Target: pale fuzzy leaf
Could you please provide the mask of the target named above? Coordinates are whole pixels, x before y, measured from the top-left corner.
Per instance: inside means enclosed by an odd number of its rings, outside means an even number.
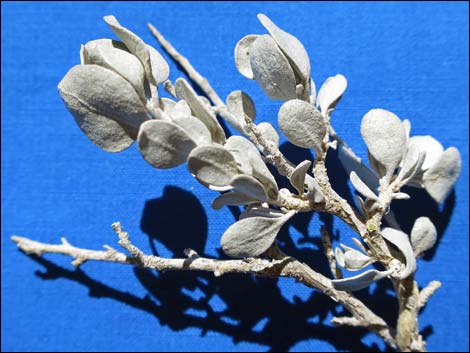
[[[186,101],[190,107],[194,116],[201,120],[207,127],[211,133],[214,141],[218,143],[225,143],[225,134],[216,117],[212,111],[208,107],[197,95],[194,90],[184,78],[178,78],[175,84],[175,88],[177,97]]]
[[[139,125],[148,119],[145,109],[137,93],[130,83],[119,75],[112,71],[96,65],[78,65],[70,69],[58,86],[61,97],[80,128],[92,142],[107,151],[114,152],[122,151],[130,146],[137,136]]]
[[[326,133],[326,127],[323,116],[310,104],[301,100],[295,99],[284,103],[281,107],[278,114],[278,119],[279,127],[290,142],[297,146],[307,148],[313,148],[317,154],[321,154],[323,141]]]
[[[278,218],[284,216],[284,215],[285,214],[280,211],[271,209],[267,207],[261,206],[248,206],[250,207],[243,211],[239,218],[239,220],[241,220],[247,218],[255,217],[272,218]]]
[[[407,137],[407,141],[409,141],[411,128],[411,124],[409,120],[408,119],[404,119],[402,122],[403,126],[405,130],[405,133]]]
[[[372,260],[370,257],[357,250],[347,246],[343,244],[340,244],[343,250],[343,265],[340,264],[341,266],[350,271],[357,271],[371,264]]]
[[[224,147],[217,145],[213,145],[211,146],[200,146],[192,150],[188,158],[188,167],[191,173],[202,183],[217,186],[228,186],[234,176],[240,173],[233,155]]]
[[[251,174],[259,180],[263,185],[269,198],[276,199],[278,194],[278,187],[274,178],[261,157],[256,147],[250,141],[243,137],[239,136],[231,136],[227,141],[225,147],[234,155],[236,160],[242,165],[249,163],[252,169],[252,173],[247,174]]]
[[[187,117],[192,115],[191,109],[186,101],[182,100],[180,100],[174,104],[169,113],[169,114],[173,120],[174,119],[180,117]]]
[[[419,151],[424,152],[425,154],[425,158],[423,164],[421,168],[424,171],[431,167],[439,160],[441,156],[444,151],[443,147],[440,142],[435,139],[429,135],[424,136],[414,136],[410,138],[409,143],[409,149],[413,145],[417,147]]]
[[[281,29],[277,26],[264,14],[258,14],[258,18],[264,27],[266,28],[282,51],[290,61],[298,76],[302,78],[301,82],[308,82],[310,78],[310,73],[311,69],[309,57],[302,43],[297,38]]]
[[[164,120],[150,120],[141,125],[138,136],[138,146],[145,160],[153,166],[157,168],[166,169],[175,167],[185,162],[192,149],[196,147],[194,140],[181,128],[175,124]]]
[[[147,45],[148,51],[149,51],[152,74],[157,84],[161,84],[167,80],[169,76],[169,66],[165,59],[162,56],[156,49],[149,45]]]
[[[416,173],[417,165],[420,159],[420,153],[422,153],[419,148],[416,144],[410,144],[407,149],[406,153],[403,159],[401,168],[397,178],[400,180],[405,180],[412,177]]]
[[[310,86],[311,90],[310,97],[310,102],[312,105],[316,105],[317,97],[316,86],[314,81],[312,80],[314,79],[310,79]]]
[[[324,201],[325,199],[320,187],[314,178],[307,174],[306,177],[307,186],[308,186],[307,198],[315,203],[320,203]]]
[[[291,184],[294,186],[301,196],[304,192],[305,182],[307,172],[311,165],[311,161],[307,160],[305,160],[296,166],[289,179]]]
[[[436,202],[441,203],[445,200],[459,176],[461,169],[461,157],[459,152],[455,147],[451,147],[444,151],[437,162],[424,173],[423,178],[423,184],[426,190]]]
[[[326,115],[329,110],[334,109],[336,105],[339,101],[344,93],[347,87],[347,81],[345,77],[341,74],[337,74],[336,76],[329,77],[323,84],[320,89],[318,95],[316,99],[316,103],[318,107],[320,107],[322,114]]]
[[[396,275],[400,279],[406,278],[410,275],[415,272],[416,268],[416,261],[411,244],[409,238],[407,234],[401,231],[391,228],[383,228],[381,231],[382,236],[389,242],[395,246],[400,252],[403,255],[405,263]]]
[[[335,252],[335,258],[337,262],[340,266],[344,268],[345,266],[344,252],[338,247],[336,247]]]
[[[160,97],[159,102],[160,107],[165,113],[170,114],[174,108],[176,104],[177,103],[173,100],[168,98],[161,98]]]
[[[251,68],[250,59],[250,54],[251,48],[254,42],[258,37],[258,35],[251,34],[242,38],[237,44],[234,51],[235,64],[239,72],[245,77],[249,79],[254,79],[253,72]]]
[[[353,170],[350,174],[350,178],[351,182],[356,190],[357,191],[367,198],[374,200],[378,200],[378,196],[362,181],[354,171]]]
[[[278,218],[251,217],[243,219],[230,226],[223,235],[221,241],[221,245],[224,252],[229,256],[237,258],[242,258],[257,257],[266,251],[274,242],[277,235],[281,228],[296,212],[292,211],[287,214]]]
[[[386,175],[387,171],[387,169],[373,157],[369,150],[368,152],[368,158],[369,164],[373,170],[377,173],[377,175],[381,178]]]
[[[349,175],[353,170],[360,177],[371,190],[376,190],[379,185],[379,180],[375,174],[365,165],[363,164],[361,160],[352,153],[348,148],[341,144],[337,147],[338,154],[338,158],[346,171]]]
[[[287,100],[296,98],[296,82],[294,73],[287,59],[277,46],[273,39],[268,35],[260,35],[254,42],[251,48],[250,57],[250,62],[254,77],[268,97],[274,100]]]
[[[267,141],[271,143],[275,146],[279,146],[279,142],[280,140],[279,135],[275,128],[274,129],[273,125],[267,122],[262,122],[258,124],[257,123],[257,128],[260,133],[264,136]]]
[[[245,115],[254,121],[256,114],[256,110],[253,102],[251,98],[247,94],[242,91],[238,90],[230,93],[226,100],[227,109],[237,120],[237,130],[244,132],[244,128],[243,128],[246,124]]]
[[[411,235],[410,236],[413,250],[415,255],[418,256],[430,249],[434,246],[437,240],[437,231],[434,225],[428,217],[420,217],[416,219],[416,220],[411,231]]]
[[[114,41],[110,39],[98,39],[86,43],[83,49],[83,55],[84,57],[83,64],[95,64],[111,70],[117,73],[127,80],[135,89],[142,101],[146,101],[144,81],[145,74],[141,63],[137,57],[129,52],[126,46],[122,42]]]
[[[400,192],[393,194],[393,199],[403,200],[407,200],[411,198],[409,194],[403,192]]]
[[[246,205],[254,203],[258,203],[260,201],[243,193],[236,191],[234,192],[228,192],[220,195],[213,200],[211,206],[213,209],[218,210],[226,206],[233,206]]]
[[[359,195],[355,194],[355,197],[358,204],[360,210],[363,215],[366,216],[368,213],[368,211],[365,205],[365,203],[364,201]]]
[[[113,31],[124,43],[130,52],[136,56],[141,62],[143,66],[146,77],[150,83],[156,85],[155,77],[153,76],[152,69],[152,65],[150,55],[147,44],[138,36],[134,33],[126,28],[120,25],[117,19],[113,16],[104,16],[105,22],[110,26]]]
[[[188,135],[192,138],[197,145],[210,145],[212,142],[211,134],[205,125],[198,119],[192,116],[176,116],[172,121],[177,125],[184,129]]]
[[[355,244],[358,248],[359,248],[365,253],[367,253],[367,250],[366,249],[360,240],[354,237],[351,238],[351,239]]]
[[[249,175],[240,174],[233,177],[230,183],[236,190],[244,194],[261,202],[267,201],[267,196],[263,186],[258,180],[253,177]]]
[[[253,169],[250,154],[254,152],[252,148],[248,148],[245,146],[247,143],[243,137],[237,136],[230,136],[227,140],[224,146],[226,149],[232,153],[239,168],[244,174],[251,175],[253,174]]]
[[[363,289],[367,287],[374,282],[386,277],[391,274],[392,270],[384,271],[378,271],[374,269],[371,269],[355,276],[343,279],[332,280],[332,284],[336,290],[349,291],[357,291]]]
[[[400,162],[406,149],[406,134],[401,120],[393,113],[383,109],[372,109],[363,117],[361,125],[361,133],[371,155],[386,168],[388,176],[391,176],[393,172]]]

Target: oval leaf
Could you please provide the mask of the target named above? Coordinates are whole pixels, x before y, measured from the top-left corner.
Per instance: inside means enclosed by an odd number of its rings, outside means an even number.
[[[237,258],[246,258],[259,256],[267,250],[273,244],[278,233],[281,228],[296,212],[292,211],[278,218],[251,217],[243,219],[230,226],[223,235],[221,241],[221,245],[224,252],[229,256]]]
[[[177,97],[186,101],[190,107],[194,116],[195,116],[203,122],[210,131],[214,141],[221,143],[225,143],[225,134],[216,117],[204,102],[199,98],[194,90],[185,79],[181,78],[176,80],[175,87]]]
[[[264,189],[263,185],[257,180],[253,176],[240,174],[235,176],[231,181],[230,185],[234,187],[238,191],[246,195],[259,201],[263,202],[267,201],[267,196]]]
[[[367,198],[374,200],[378,200],[378,196],[362,181],[354,171],[353,170],[350,174],[350,178],[351,182],[356,190],[357,191],[361,194]]]
[[[234,51],[235,64],[239,72],[245,77],[249,79],[254,79],[253,72],[251,68],[250,59],[250,54],[251,48],[254,42],[259,36],[251,34],[242,38],[237,44]]]
[[[220,195],[213,200],[211,205],[213,209],[218,210],[226,206],[233,206],[246,205],[254,203],[259,203],[259,200],[258,200],[238,191],[233,192],[228,192]]]
[[[335,108],[336,104],[338,103],[345,91],[347,87],[347,81],[345,77],[340,74],[335,75],[337,76],[330,77],[325,81],[321,87],[316,99],[316,103],[318,107],[320,107],[322,114],[326,115],[330,110]]]
[[[165,59],[162,56],[156,49],[149,45],[146,46],[149,52],[152,74],[157,85],[158,84],[163,83],[168,79],[169,75],[169,66]]]
[[[371,264],[372,260],[370,257],[357,250],[342,244],[339,245],[343,248],[343,255],[342,260],[343,264],[340,263],[341,266],[350,271],[357,271]]]
[[[157,168],[166,169],[175,167],[185,162],[192,149],[196,147],[196,143],[192,140],[184,130],[171,122],[160,120],[150,120],[141,125],[138,136],[138,146],[145,160],[153,166]]]
[[[138,126],[148,119],[145,109],[141,102],[139,97],[132,85],[119,75],[112,71],[96,65],[78,65],[69,70],[58,86],[59,92],[68,109],[72,114],[80,128],[92,142],[107,151],[112,152],[122,151],[130,146],[137,136]]]
[[[421,170],[424,171],[428,169],[432,166],[439,160],[441,156],[444,151],[443,147],[440,142],[435,139],[429,135],[424,136],[414,136],[410,138],[409,143],[409,149],[413,145],[417,147],[419,151],[425,153],[425,158]]]
[[[272,143],[275,146],[279,146],[279,139],[280,141],[279,135],[275,128],[274,129],[273,125],[267,122],[263,122],[258,124],[256,126],[258,130],[268,142]]]
[[[272,22],[268,17],[263,14],[258,14],[258,19],[271,35],[279,47],[292,64],[292,66],[303,83],[309,83],[311,69],[309,57],[303,45],[297,38],[281,29]]]
[[[438,161],[423,174],[423,184],[426,190],[436,202],[441,203],[445,200],[459,176],[461,169],[461,157],[459,152],[455,147],[451,147],[444,151]]]
[[[289,179],[291,183],[296,189],[299,193],[301,195],[304,193],[306,174],[312,163],[308,160],[305,160],[296,166]]]
[[[173,119],[174,123],[184,129],[188,135],[192,138],[197,145],[210,145],[212,142],[211,135],[209,131],[205,125],[198,119],[192,116],[181,116]]]
[[[406,148],[406,134],[402,123],[398,117],[391,112],[381,109],[372,109],[363,117],[361,125],[361,133],[371,155],[386,168],[388,176],[391,176],[395,169],[399,164],[402,158]]]
[[[124,27],[120,25],[117,19],[113,16],[105,16],[104,19],[106,23],[110,26],[113,31],[124,43],[131,53],[135,55],[141,62],[143,66],[146,77],[150,83],[155,85],[157,84],[153,75],[152,70],[152,65],[149,50],[147,45],[141,38],[131,31]]]
[[[87,42],[83,48],[83,55],[84,57],[83,64],[95,64],[111,70],[117,73],[127,80],[135,89],[144,103],[146,99],[144,87],[144,70],[142,64],[136,56],[130,53],[124,43],[107,39],[99,39]]]
[[[378,271],[374,269],[371,269],[355,276],[343,279],[336,280],[332,280],[332,284],[336,290],[349,291],[357,291],[363,289],[367,287],[374,282],[386,277],[391,274],[393,270],[382,271]]]
[[[306,175],[307,186],[308,186],[307,198],[315,203],[320,203],[324,201],[325,199],[320,187],[314,178],[309,175]]]
[[[255,146],[250,141],[243,137],[239,136],[231,136],[227,141],[225,147],[234,155],[236,160],[242,165],[250,164],[252,172],[246,174],[251,174],[259,180],[263,185],[269,198],[276,199],[278,194],[278,187],[276,181],[264,162]]]
[[[376,190],[379,185],[379,179],[367,166],[362,163],[361,159],[354,155],[349,149],[342,144],[337,147],[338,154],[338,158],[347,173],[349,174],[354,171],[367,186],[372,190]]]
[[[174,104],[169,113],[169,114],[173,120],[174,119],[180,117],[187,117],[192,115],[191,109],[187,103],[183,100],[180,100]]]
[[[278,114],[278,122],[281,129],[284,134],[290,142],[297,146],[307,148],[313,148],[317,154],[321,154],[323,141],[326,133],[326,128],[323,116],[310,104],[301,100],[295,99],[282,104]]]
[[[401,231],[391,228],[384,228],[381,232],[382,236],[389,242],[395,246],[402,254],[404,258],[405,263],[402,269],[397,273],[397,277],[400,279],[406,278],[416,270],[416,261],[411,244],[409,238],[407,234]]]
[[[268,35],[260,35],[254,42],[251,48],[250,59],[250,63],[253,73],[255,79],[270,99],[277,100],[287,100],[296,98],[296,83],[294,73],[287,59],[277,46],[273,39]]]
[[[428,217],[420,217],[416,219],[416,220],[411,231],[411,235],[410,236],[413,249],[416,256],[420,255],[434,246],[437,240],[437,231],[434,225]]]
[[[399,180],[405,180],[409,178],[412,178],[417,171],[417,165],[420,159],[420,153],[422,153],[419,148],[416,144],[410,144],[407,149],[406,153],[403,159],[401,168],[398,177]]]
[[[243,126],[245,125],[245,115],[254,121],[256,114],[256,110],[253,101],[245,92],[238,90],[230,93],[226,100],[227,109],[233,116],[237,118],[240,125]]]
[[[200,146],[192,150],[188,158],[188,167],[190,171],[197,179],[203,183],[218,186],[225,186],[229,185],[233,177],[240,173],[233,155],[228,150],[221,146],[215,145],[210,146]]]

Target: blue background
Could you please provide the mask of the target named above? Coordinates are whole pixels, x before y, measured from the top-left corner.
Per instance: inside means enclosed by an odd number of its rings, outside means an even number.
[[[9,238],[13,233],[56,244],[62,235],[77,246],[99,249],[103,243],[117,246],[110,224],[119,219],[135,243],[147,252],[155,251],[164,256],[182,256],[184,247],[192,247],[209,256],[219,256],[218,239],[235,217],[228,208],[216,212],[209,207],[215,193],[205,189],[188,174],[185,166],[167,171],[154,169],[144,162],[135,146],[120,154],[109,154],[96,147],[82,134],[60,99],[56,87],[68,69],[79,62],[79,45],[96,38],[116,37],[101,18],[111,13],[150,44],[156,44],[145,26],[149,20],[206,76],[222,97],[238,88],[250,93],[257,105],[259,121],[275,122],[279,102],[269,101],[254,82],[242,78],[233,65],[233,47],[245,34],[265,32],[255,17],[261,11],[303,42],[311,57],[312,75],[318,87],[329,76],[342,72],[350,84],[332,119],[338,133],[364,158],[366,149],[358,134],[361,117],[371,108],[382,107],[412,121],[412,134],[432,134],[446,147],[455,145],[463,157],[463,172],[445,206],[437,207],[423,192],[411,191],[420,204],[397,200],[397,210],[407,230],[416,216],[429,215],[437,222],[440,238],[436,251],[419,261],[418,281],[422,285],[436,278],[444,284],[421,315],[420,324],[431,351],[468,351],[468,3],[236,3],[114,2],[80,3],[2,2],[2,179],[1,184],[2,350],[135,350],[229,350],[233,351],[252,350],[366,350],[384,349],[379,340],[359,330],[331,328],[329,321],[336,307],[330,300],[287,279],[278,281],[230,275],[217,280],[209,275],[172,273],[160,274],[112,264],[88,263],[75,272],[68,259],[57,255],[35,260],[18,251]],[[320,219],[316,213],[312,218],[300,215],[280,237],[283,248],[327,274],[318,241]],[[385,280],[376,288],[358,294],[391,321],[396,308]],[[322,217],[346,244],[352,233],[338,221]],[[349,197],[341,168],[331,168],[331,175],[344,197]],[[305,154],[285,144],[282,149],[299,162]],[[170,62],[172,80],[183,74]]]

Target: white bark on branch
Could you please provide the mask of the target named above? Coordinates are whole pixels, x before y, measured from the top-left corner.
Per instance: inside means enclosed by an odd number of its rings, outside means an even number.
[[[12,236],[12,240],[16,243],[21,250],[28,254],[34,254],[40,256],[47,253],[54,253],[66,255],[74,258],[73,265],[78,266],[87,261],[101,261],[132,265],[148,268],[160,271],[199,271],[212,272],[216,277],[228,273],[253,274],[259,276],[276,278],[281,277],[288,277],[293,278],[309,287],[317,289],[343,305],[364,328],[375,333],[385,341],[391,348],[396,348],[396,344],[393,334],[393,330],[381,319],[350,293],[334,290],[330,279],[315,271],[305,264],[278,251],[276,253],[275,259],[254,258],[238,260],[220,260],[201,257],[192,250],[185,250],[188,258],[182,259],[172,259],[155,256],[147,255],[131,243],[128,233],[123,231],[119,223],[114,223],[113,228],[118,236],[120,245],[129,252],[129,256],[106,245],[104,251],[84,249],[73,246],[62,237],[62,243],[55,245],[42,243],[18,236]]]

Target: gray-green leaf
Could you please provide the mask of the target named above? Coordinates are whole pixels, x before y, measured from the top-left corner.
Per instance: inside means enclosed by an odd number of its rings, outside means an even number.
[[[423,136],[414,136],[410,138],[409,143],[409,149],[413,145],[417,147],[419,151],[425,153],[425,158],[421,170],[424,171],[428,169],[436,163],[439,159],[444,151],[443,147],[440,142],[435,139],[429,135]]]
[[[198,119],[192,116],[177,116],[171,120],[177,125],[184,129],[188,135],[192,138],[197,145],[210,145],[212,142],[211,134],[205,125]]]
[[[461,157],[459,152],[455,147],[451,147],[444,151],[437,162],[424,173],[423,178],[423,184],[426,190],[436,202],[441,203],[445,200],[459,176],[461,169]]]
[[[311,161],[307,160],[305,160],[296,166],[289,179],[291,184],[296,188],[296,189],[301,196],[304,192],[306,177],[307,172],[311,165]]]
[[[226,100],[227,109],[237,120],[237,130],[244,132],[243,127],[246,125],[245,116],[246,114],[253,122],[256,116],[256,110],[253,102],[251,98],[243,91],[238,90],[230,93]]]
[[[213,200],[211,205],[213,209],[218,210],[225,206],[233,206],[246,205],[254,203],[259,203],[259,200],[237,191],[233,192],[228,192],[220,195]]]
[[[341,74],[337,74],[336,76],[329,77],[323,84],[320,89],[318,95],[316,99],[316,103],[318,107],[320,107],[322,114],[326,115],[330,110],[335,108],[336,104],[338,103],[345,91],[347,87],[347,81],[345,77]]]
[[[253,177],[249,175],[240,174],[233,177],[230,183],[236,190],[250,197],[259,201],[263,202],[267,201],[267,196],[263,186],[258,180]]]
[[[146,43],[138,36],[134,33],[128,29],[120,25],[117,19],[113,16],[104,16],[105,22],[110,26],[113,31],[124,43],[131,53],[133,53],[141,62],[144,68],[146,76],[150,83],[156,85],[155,77],[152,72],[152,64],[148,47]]]
[[[386,168],[388,176],[391,176],[393,172],[400,162],[406,149],[406,132],[400,119],[393,113],[383,109],[372,109],[363,117],[361,125],[361,133],[371,155]]]
[[[357,191],[361,194],[367,198],[378,201],[378,196],[362,181],[354,171],[353,170],[350,174],[350,178],[351,182],[356,190]]]
[[[374,269],[371,269],[355,276],[343,279],[336,280],[332,280],[332,283],[335,289],[345,291],[357,291],[367,287],[372,283],[386,277],[391,274],[392,270],[382,271],[378,271]]]
[[[141,125],[138,136],[138,146],[145,160],[153,166],[157,168],[166,169],[175,167],[185,162],[192,149],[196,147],[196,144],[184,130],[175,124],[164,120],[150,120]]]
[[[229,256],[237,258],[246,258],[259,256],[267,250],[273,243],[280,229],[296,212],[292,211],[279,218],[250,217],[239,221],[229,227],[223,235],[221,241],[221,245],[224,252]]]
[[[434,246],[437,240],[437,231],[434,225],[428,217],[420,217],[416,219],[416,220],[411,231],[411,235],[410,235],[412,247],[416,256],[420,255]]]
[[[70,69],[58,86],[61,97],[80,128],[92,142],[107,151],[112,152],[122,151],[130,146],[137,136],[138,126],[148,119],[145,109],[137,93],[131,84],[115,72],[96,65],[78,65]]]
[[[279,139],[280,141],[279,135],[275,128],[274,129],[273,125],[267,122],[262,122],[258,124],[257,123],[257,128],[260,133],[264,136],[267,141],[271,143],[275,146],[279,146]]]
[[[245,77],[249,79],[254,79],[253,72],[251,68],[250,59],[250,54],[251,48],[254,42],[259,36],[251,34],[242,38],[237,44],[234,51],[235,64],[239,72]]]
[[[194,90],[184,78],[178,78],[175,84],[176,94],[178,98],[186,101],[190,107],[194,116],[201,120],[207,127],[211,133],[214,141],[218,143],[225,143],[225,134],[216,117],[213,113],[203,101],[199,98]]]
[[[224,147],[217,145],[213,145],[211,146],[200,146],[192,150],[188,158],[188,167],[191,173],[201,182],[208,185],[221,186],[225,186],[229,185],[233,177],[241,172],[239,171],[233,155]]]
[[[323,141],[326,133],[326,127],[323,116],[310,104],[302,100],[294,99],[283,104],[280,109],[278,115],[278,122],[281,130],[290,142],[297,146],[307,148],[313,148],[317,154],[321,154]]]
[[[124,43],[108,39],[98,39],[86,43],[82,50],[83,58],[82,64],[95,64],[111,70],[117,73],[127,80],[135,89],[144,103],[146,100],[144,85],[144,69],[139,59],[134,55],[130,53]]]
[[[396,275],[399,279],[403,279],[407,277],[411,274],[416,271],[416,261],[411,244],[409,238],[407,234],[401,231],[391,228],[385,228],[381,230],[382,237],[395,246],[400,251],[404,258],[405,263]],[[400,259],[396,259],[400,261]]]
[[[344,249],[336,248],[335,254],[337,261],[341,266],[350,271],[357,271],[371,264],[372,260],[370,257],[357,250],[342,244],[339,245]]]
[[[302,83],[308,83],[310,78],[310,73],[311,69],[309,57],[302,43],[297,38],[281,29],[277,26],[264,14],[258,14],[258,19],[271,35],[279,47],[292,64],[292,66],[300,78]]]
[[[294,73],[290,65],[288,60],[277,46],[274,40],[268,35],[260,35],[254,42],[251,48],[250,58],[250,62],[254,77],[268,97],[274,100],[287,100],[296,98],[296,82]]]

